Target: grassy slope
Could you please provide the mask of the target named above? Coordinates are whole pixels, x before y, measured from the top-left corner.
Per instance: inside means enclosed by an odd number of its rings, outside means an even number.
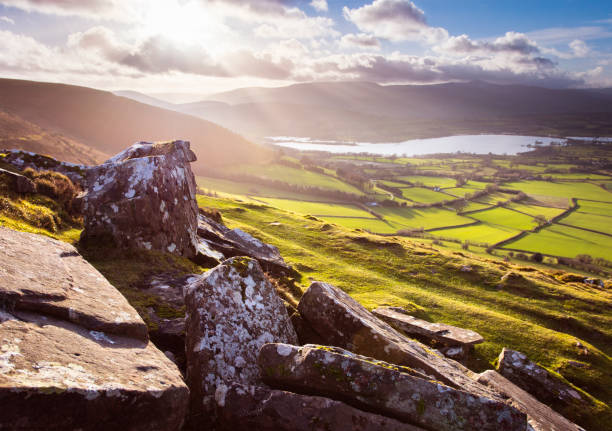
[[[507,183],[507,187],[522,191],[530,195],[566,198],[573,197],[608,202],[612,202],[612,194],[593,184],[578,182],[556,182],[534,181],[520,181],[520,182]]]
[[[234,201],[199,197],[200,205],[220,208],[229,227],[239,227],[278,247],[285,258],[308,278],[330,282],[345,290],[368,308],[384,305],[404,306],[425,318],[473,329],[485,336],[486,342],[476,347],[476,359],[472,366],[481,369],[489,367],[504,346],[522,351],[541,364],[560,373],[575,384],[605,402],[612,402],[612,376],[608,373],[612,366],[612,319],[609,313],[611,292],[557,282],[550,274],[536,270],[524,269],[493,260],[417,246],[415,242],[399,238],[381,238],[362,233],[353,233],[340,228],[322,231],[323,221],[312,220],[268,207],[247,206]],[[585,412],[580,421],[590,429],[603,431],[612,418],[611,410],[601,403],[593,411]],[[519,271],[530,280],[525,287],[497,289],[496,284],[508,269]],[[587,347],[590,354],[583,356],[575,345],[577,339]],[[586,368],[573,367],[570,361],[588,364]],[[470,265],[473,271],[461,272],[462,265]],[[276,220],[280,225],[269,225]],[[304,277],[303,288],[308,283]]]
[[[481,221],[494,226],[502,226],[518,230],[528,230],[533,229],[536,225],[533,218],[527,215],[501,207],[498,207],[471,214],[470,217],[474,218]]]

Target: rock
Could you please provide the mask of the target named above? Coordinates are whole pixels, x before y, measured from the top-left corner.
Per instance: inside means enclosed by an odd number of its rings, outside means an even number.
[[[512,383],[494,370],[488,370],[478,375],[478,381],[493,388],[504,396],[510,399],[511,404],[528,415],[528,424],[536,431],[584,431],[581,427],[569,421],[546,405],[541,403],[528,393]]]
[[[535,397],[539,401],[568,416],[584,413],[591,408],[591,401],[583,395],[544,368],[529,360],[526,355],[520,352],[504,348],[498,359],[498,372],[519,387]]]
[[[110,239],[120,248],[138,248],[168,252],[187,257],[194,257],[197,252],[197,205],[195,197],[196,185],[189,163],[197,159],[185,140],[154,144],[141,141],[101,165],[90,168],[87,172],[87,189],[81,197],[85,228],[82,235],[82,240]]]
[[[471,346],[475,344],[481,343],[485,340],[476,332],[441,323],[433,323],[422,320],[409,315],[406,311],[399,307],[380,307],[371,312],[376,316],[388,323],[396,329],[410,336],[415,336],[418,338],[423,338],[429,342],[435,342],[449,347],[456,346]]]
[[[249,387],[236,384],[232,384],[228,389],[223,399],[223,429],[230,431],[241,430],[278,431],[423,431],[422,429],[393,419],[359,410],[341,402],[322,397],[296,394],[291,392],[269,389],[261,387]]]
[[[524,431],[526,427],[526,418],[524,414],[499,400],[495,400],[450,387],[408,367],[403,367],[355,354],[339,348],[311,345],[300,347],[277,343],[264,345],[260,351],[259,362],[266,383],[278,389],[291,389],[299,392],[312,393],[338,399],[359,407],[431,430],[441,431],[448,430],[519,430]]]
[[[299,313],[324,340],[326,345],[337,346],[362,355],[413,368],[432,376],[446,385],[458,389],[462,389],[476,394],[495,399],[496,394],[473,379],[474,373],[455,361],[446,358],[419,342],[406,337],[378,318],[341,290],[327,283],[314,282],[303,295],[298,306]]]
[[[59,161],[51,157],[27,151],[12,149],[0,151],[2,153],[7,155],[1,159],[3,162],[13,166],[21,171],[30,168],[39,171],[51,171],[58,172],[68,177],[74,183],[84,187],[86,179],[86,173],[90,166],[88,166],[61,161]]]
[[[0,368],[0,429],[91,430],[148,430],[152,429],[177,430],[181,428],[188,404],[188,391],[176,366],[148,340],[145,324],[136,312],[114,288],[69,245],[49,238],[0,228]]]
[[[231,381],[247,385],[261,385],[261,377],[257,362],[257,355],[262,345],[271,342],[297,343],[297,337],[285,309],[274,288],[263,272],[257,261],[244,257],[236,257],[225,261],[215,268],[202,275],[198,281],[190,284],[185,298],[187,319],[186,326],[187,381],[191,391],[192,406],[191,413],[202,421],[215,422],[215,399],[222,397]]]
[[[140,317],[127,301],[100,273],[81,257],[74,247],[66,243],[43,236],[20,232],[0,227],[0,280],[0,303],[10,310],[32,311],[69,321],[91,330],[124,335],[146,341],[148,338],[146,326]]]
[[[309,323],[302,318],[297,312],[296,312],[291,315],[290,319],[293,326],[296,332],[298,339],[300,345],[311,344],[324,344],[324,339],[318,334],[314,330],[309,324]]]
[[[0,176],[7,177],[11,181],[14,191],[21,194],[28,194],[36,192],[36,186],[30,179],[23,175],[19,174],[0,168]]]
[[[198,219],[199,252],[197,257],[202,264],[215,265],[226,258],[238,256],[248,256],[257,260],[265,271],[277,275],[296,273],[283,259],[277,247],[264,243],[245,232],[239,229],[230,230],[225,226],[200,213]]]

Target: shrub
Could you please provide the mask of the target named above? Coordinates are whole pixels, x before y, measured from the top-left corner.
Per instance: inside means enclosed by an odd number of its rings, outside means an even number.
[[[531,257],[532,260],[536,262],[541,263],[542,262],[544,258],[542,254],[538,252],[536,253],[534,253]]]

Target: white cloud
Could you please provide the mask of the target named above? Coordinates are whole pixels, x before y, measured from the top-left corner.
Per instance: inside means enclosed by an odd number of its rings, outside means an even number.
[[[586,40],[602,39],[612,37],[612,31],[600,26],[583,26],[581,27],[563,27],[543,29],[526,33],[527,37],[540,43],[556,44],[561,43],[568,43],[575,39]]]
[[[310,6],[314,8],[316,11],[323,12],[327,12],[328,10],[328,5],[327,0],[313,0],[310,2]]]
[[[412,2],[408,0],[374,0],[373,3],[354,9],[351,9],[345,6],[343,9],[343,14],[346,20],[353,22],[361,31],[368,32],[376,36],[390,40],[396,41],[407,40],[417,38],[421,31],[427,27],[424,12],[420,9]]]
[[[15,21],[9,17],[5,16],[0,16],[0,22],[3,22],[14,25],[15,23]]]
[[[576,39],[569,43],[570,50],[571,49],[574,56],[578,58],[585,57],[592,51],[590,49],[584,41],[577,39]]]
[[[371,35],[363,33],[355,34],[350,33],[342,36],[340,43],[340,47],[346,49],[356,48],[369,49],[375,49],[377,50],[381,48],[380,41],[375,37]]]
[[[28,12],[38,12],[48,14],[67,16],[84,16],[93,19],[114,19],[122,21],[130,20],[134,15],[135,9],[131,9],[134,5],[135,1],[107,0],[0,0],[0,4],[11,7],[15,7]]]
[[[496,38],[493,42],[485,41],[473,41],[467,35],[453,36],[434,48],[435,51],[451,54],[463,55],[467,53],[472,54],[498,54],[496,53],[527,55],[535,54],[540,52],[540,48],[524,34],[515,32],[507,32],[504,36]]]

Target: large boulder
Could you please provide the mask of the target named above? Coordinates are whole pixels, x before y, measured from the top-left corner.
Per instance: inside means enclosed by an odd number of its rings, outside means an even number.
[[[18,193],[23,194],[36,193],[36,185],[28,178],[22,175],[0,168],[0,176],[6,178],[12,187],[13,190]]]
[[[248,256],[257,260],[264,271],[276,274],[294,274],[293,270],[283,259],[277,247],[264,243],[238,228],[232,230],[203,214],[198,215],[198,258],[201,264],[213,266],[227,258],[239,256]]]
[[[0,368],[0,429],[93,430],[148,430],[152,429],[177,430],[182,426],[188,404],[188,391],[176,366],[148,340],[145,324],[136,312],[114,288],[69,245],[49,238],[0,228]]]
[[[191,414],[201,421],[212,423],[216,421],[217,411],[216,401],[223,397],[230,383],[235,382],[249,386],[262,386],[261,376],[257,363],[258,350],[266,343],[275,342],[297,344],[297,337],[282,302],[256,260],[244,257],[236,257],[227,260],[201,276],[198,280],[190,284],[185,298],[186,310],[186,339],[187,379],[191,392]]]
[[[591,400],[557,376],[532,361],[524,353],[504,348],[498,359],[498,372],[519,387],[535,397],[536,399],[568,417],[579,417],[592,410],[593,406]]]
[[[274,431],[421,431],[424,429],[393,419],[357,409],[342,402],[323,397],[298,394],[286,391],[269,389],[262,387],[248,387],[233,383],[219,401],[223,403],[223,429],[228,431],[241,430]]]
[[[584,431],[581,427],[571,422],[553,410],[548,406],[538,401],[531,395],[514,384],[494,370],[488,370],[478,375],[478,381],[491,387],[510,400],[511,404],[528,415],[528,423],[534,431]]]
[[[101,165],[90,168],[87,172],[87,190],[80,196],[85,228],[82,236],[82,240],[109,240],[121,248],[139,248],[164,251],[188,257],[195,257],[197,250],[197,205],[195,197],[196,183],[189,163],[195,161],[196,157],[186,140],[162,143],[139,142]]]
[[[264,381],[276,388],[293,390],[341,399],[356,406],[431,430],[439,431],[480,430],[509,430],[524,431],[526,427],[526,418],[524,414],[501,401],[491,399],[447,386],[407,367],[403,367],[355,354],[339,348],[311,345],[300,347],[283,344],[265,344],[260,352],[259,363],[264,375]]]
[[[417,369],[450,387],[461,389],[490,398],[496,398],[495,392],[474,381],[475,374],[462,365],[434,351],[420,342],[408,338],[375,316],[348,295],[339,289],[327,283],[314,282],[303,295],[298,306],[299,313],[324,340],[327,345],[340,347],[358,354]]]

